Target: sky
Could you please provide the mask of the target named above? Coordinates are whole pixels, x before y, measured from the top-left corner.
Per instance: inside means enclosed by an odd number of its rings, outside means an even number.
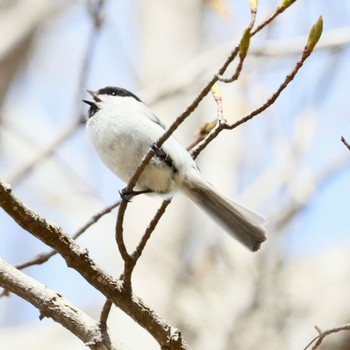
[[[39,149],[48,144],[60,129],[70,124],[77,114],[77,102],[83,93],[77,89],[82,60],[84,56],[91,25],[85,9],[81,2],[77,2],[51,20],[36,34],[35,43],[27,63],[18,74],[9,91],[2,111],[9,125],[7,135],[13,130],[21,136],[19,140],[6,136],[9,144],[4,146],[1,164],[1,176],[6,180]],[[339,157],[350,157],[350,153],[340,141],[341,134],[350,141],[349,110],[349,46],[340,50],[315,52],[292,83],[265,115],[252,122],[255,127],[245,129],[247,139],[254,138],[253,147],[248,152],[251,158],[257,153],[261,158],[257,162],[262,167],[287,154],[283,147],[285,140],[292,140],[306,132],[306,142],[311,146],[300,157],[300,162],[294,172],[295,182],[310,179],[310,187],[314,177],[321,173],[325,166]],[[120,182],[102,166],[81,128],[54,153],[60,167],[48,160],[41,163],[35,171],[14,187],[19,196],[42,215],[61,224],[70,233],[100,208],[112,202],[116,197]],[[280,244],[287,259],[298,259],[349,244],[350,210],[348,204],[348,196],[350,184],[350,167],[345,167],[322,184],[309,204],[287,226],[285,235]],[[95,42],[85,88],[94,89],[107,85],[118,85],[127,87],[137,93],[147,86],[147,82],[142,86],[139,78],[143,72],[138,33],[138,21],[133,7],[138,4],[135,0],[126,2],[107,1],[105,23]],[[324,16],[324,32],[350,25],[350,3],[344,2],[340,6],[335,2],[314,0],[310,1],[299,1],[276,21],[276,25],[260,36],[278,42],[301,36],[307,37],[308,30],[320,15]],[[256,66],[253,61],[247,62],[247,68],[250,74],[249,81],[254,83],[243,88],[242,96],[254,105],[258,105],[255,92],[261,89],[261,100],[273,92],[296,61],[297,56],[262,59]],[[204,18],[203,33],[208,39],[203,48],[208,49],[232,40],[232,20],[238,28],[243,26],[249,15],[245,2],[228,1],[227,5],[231,12],[229,20],[223,20],[211,9],[207,9]],[[48,250],[19,229],[2,211],[0,217],[1,231],[6,233],[6,239],[0,247],[0,256],[14,263],[22,262],[24,257],[29,258],[37,251]],[[94,207],[88,213],[73,208],[69,220],[65,221],[66,212],[61,210],[55,201],[61,192],[72,191],[72,183],[70,175],[80,184],[73,191],[79,199],[92,194],[95,198]],[[43,279],[54,289],[60,285],[50,271],[50,266],[59,274],[66,270],[49,261]],[[37,316],[32,307],[21,301],[16,307],[26,309],[20,320],[15,315],[7,324],[22,322]],[[304,116],[310,120],[310,131],[298,130],[294,128],[296,119]],[[271,10],[273,1],[261,1],[258,20]],[[290,188],[272,195],[272,200],[283,203]],[[240,181],[243,187],[255,179],[248,167],[243,173],[248,176]],[[267,217],[275,212],[276,205],[267,203],[262,210]],[[81,296],[80,304],[89,303],[92,297],[99,298],[92,290],[90,295]],[[17,154],[24,154],[22,159],[14,157],[10,150],[13,146]],[[68,272],[65,278],[74,280],[73,272]],[[35,269],[30,269],[34,277],[40,273]],[[47,188],[49,195],[39,194]],[[275,141],[279,133],[282,143]],[[21,241],[20,255],[17,248]]]

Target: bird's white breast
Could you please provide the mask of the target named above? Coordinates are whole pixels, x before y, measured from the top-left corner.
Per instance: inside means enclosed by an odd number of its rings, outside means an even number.
[[[165,130],[159,125],[152,120],[153,116],[152,112],[139,102],[135,101],[133,108],[129,106],[105,106],[89,119],[87,123],[87,129],[89,137],[104,163],[114,174],[127,183],[136,170],[144,155],[149,149],[155,141],[159,139]],[[181,176],[189,167],[193,167],[194,163],[192,159],[185,149],[172,137],[164,143],[162,148],[171,158],[177,170],[176,172],[171,168],[159,162],[152,161],[146,168],[139,179],[138,188],[145,189],[150,189],[156,192],[163,193],[169,192],[176,189],[176,176]]]

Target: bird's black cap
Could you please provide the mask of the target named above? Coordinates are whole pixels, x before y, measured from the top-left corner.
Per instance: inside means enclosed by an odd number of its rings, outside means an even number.
[[[140,98],[126,89],[118,87],[109,86],[98,90],[96,93],[98,95],[108,95],[126,97],[132,97],[138,101],[141,102]]]

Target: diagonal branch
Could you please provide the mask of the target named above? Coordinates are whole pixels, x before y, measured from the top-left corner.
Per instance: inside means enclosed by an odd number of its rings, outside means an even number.
[[[144,234],[142,237],[140,242],[134,252],[130,256],[130,260],[125,261],[124,273],[123,277],[124,287],[131,292],[131,279],[132,273],[137,262],[141,256],[146,245],[161,218],[165,212],[167,207],[171,203],[171,199],[167,200],[164,200],[161,206],[158,210],[156,214],[151,221]]]
[[[342,135],[341,138],[341,143],[342,141],[344,145],[350,150],[350,145]]]
[[[77,231],[72,237],[75,240],[83,234],[90,227],[94,224],[101,218],[108,213],[109,213],[120,204],[120,201],[118,201],[105,208],[104,209],[93,216],[92,216],[90,220]],[[44,263],[50,259],[52,257],[58,253],[54,250],[51,251],[46,253],[42,253],[33,258],[26,262],[16,266],[17,269],[21,270],[34,265],[39,265]]]
[[[99,323],[94,320],[73,305],[61,295],[49,289],[49,288],[21,272],[2,259],[0,259],[0,285],[7,290],[17,295],[26,300],[37,308],[40,312],[40,318],[49,317],[66,328],[84,342],[90,349],[97,350],[121,350],[126,348],[119,343],[108,336],[108,329],[103,335],[100,329]]]
[[[260,31],[270,23],[279,15],[285,11],[290,5],[296,1],[297,0],[282,0],[281,3],[287,3],[284,5],[278,5],[272,14],[265,19],[261,24],[256,27],[254,31],[252,31],[252,36],[254,35]]]
[[[102,270],[90,257],[87,251],[78,246],[74,240],[64,232],[62,228],[53,223],[49,222],[33,211],[17,198],[13,192],[10,186],[0,179],[0,205],[4,211],[16,221],[18,225],[49,246],[60,254],[66,262],[69,267],[75,270],[89,283],[103,294],[107,298],[149,332],[158,342],[161,346],[176,350],[189,350],[190,348],[179,334],[177,330],[169,324],[158,315],[136,295],[130,293],[124,289],[123,284],[120,280],[116,280]]]
[[[319,348],[325,338],[330,335],[336,333],[343,331],[350,331],[350,323],[329,329],[325,331],[321,331],[316,325],[315,327],[316,329],[319,333],[319,335],[312,340],[304,349],[305,350],[306,350],[314,343],[315,343],[313,347],[312,346],[312,350],[315,350]]]

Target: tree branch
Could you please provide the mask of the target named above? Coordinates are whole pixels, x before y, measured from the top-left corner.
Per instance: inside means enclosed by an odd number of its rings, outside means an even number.
[[[130,255],[130,260],[125,261],[123,278],[124,286],[127,289],[131,292],[131,279],[132,273],[137,263],[139,258],[140,258],[147,243],[152,234],[161,218],[165,212],[166,209],[171,202],[171,199],[167,200],[164,200],[161,206],[158,210],[156,214],[151,221],[134,252]]]
[[[0,206],[16,221],[18,225],[55,250],[63,257],[69,267],[74,269],[88,282],[123,311],[131,317],[141,326],[147,330],[158,342],[165,349],[174,349],[189,350],[190,348],[182,338],[178,336],[178,331],[159,316],[137,296],[128,292],[123,288],[123,284],[120,280],[116,280],[102,270],[90,257],[87,251],[78,246],[74,240],[62,230],[62,228],[53,223],[49,222],[33,211],[18,199],[13,192],[10,186],[0,179]]]
[[[346,147],[350,150],[350,145],[345,139],[343,136],[341,136],[341,140]]]
[[[282,92],[289,84],[294,78],[308,57],[311,55],[312,51],[305,48],[301,57],[292,70],[289,74],[287,74],[284,81],[274,93],[259,107],[252,111],[248,114],[240,119],[236,122],[230,125],[223,121],[218,120],[216,125],[203,140],[200,141],[191,151],[192,157],[196,158],[203,149],[221,133],[224,129],[231,130],[236,128],[242,124],[252,119],[256,116],[259,115],[268,108],[275,102]]]
[[[118,342],[110,339],[107,329],[103,337],[98,323],[73,305],[63,297],[37,281],[21,272],[2,259],[0,259],[0,285],[7,290],[19,296],[27,301],[37,308],[40,312],[40,318],[49,317],[66,328],[84,342],[90,349],[97,350],[121,350],[126,348]]]
[[[108,206],[98,213],[91,217],[91,219],[76,232],[71,238],[75,240],[79,237],[90,227],[94,224],[101,218],[108,213],[109,213],[120,204],[120,201],[118,201],[112,204],[113,205]],[[51,251],[46,253],[42,253],[33,258],[26,262],[16,266],[17,269],[21,270],[34,265],[39,265],[44,263],[47,261],[52,257],[57,254],[57,252],[53,250]]]
[[[290,5],[296,1],[297,0],[287,0],[283,2],[288,2],[290,3],[286,5],[278,5],[272,14],[268,17],[259,25],[258,25],[254,31],[252,31],[252,35],[254,35],[257,33],[270,23],[279,15],[285,11]],[[282,3],[283,1],[283,0],[281,1]]]
[[[319,333],[319,335],[312,340],[304,349],[305,350],[306,350],[315,342],[316,342],[312,348],[312,350],[317,350],[320,346],[324,339],[331,334],[337,333],[343,331],[349,331],[350,329],[350,324],[348,323],[325,331],[321,331],[316,325],[315,327],[316,329]]]

